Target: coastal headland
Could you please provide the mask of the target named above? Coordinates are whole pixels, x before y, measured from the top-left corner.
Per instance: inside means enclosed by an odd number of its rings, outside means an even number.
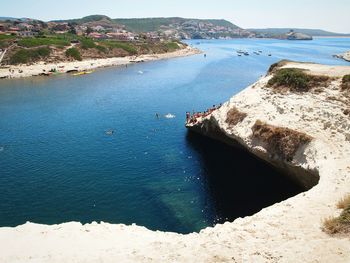
[[[100,223],[83,224],[76,222],[71,222],[52,226],[29,223],[13,228],[6,227],[0,228],[0,240],[2,247],[0,262],[194,262],[350,262],[350,238],[345,235],[329,235],[323,231],[323,222],[327,217],[340,215],[336,203],[350,191],[350,127],[349,110],[350,92],[343,83],[346,75],[350,74],[350,66],[332,66],[284,61],[272,66],[267,74],[206,116],[200,117],[187,124],[189,130],[230,144],[239,146],[280,169],[304,186],[305,192],[264,209],[254,215],[204,229],[198,233],[193,233],[185,235],[158,231],[151,231],[143,227],[131,225]],[[306,77],[298,86],[281,85],[284,74],[289,74]]]

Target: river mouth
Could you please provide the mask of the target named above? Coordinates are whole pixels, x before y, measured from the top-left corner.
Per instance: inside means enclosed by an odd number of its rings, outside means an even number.
[[[232,221],[240,217],[250,216],[258,212],[264,208],[292,197],[304,191],[300,185],[266,163],[241,148],[231,146],[207,137],[189,131],[187,135],[187,142],[198,152],[204,171],[204,179],[206,183],[207,191],[213,201],[215,212],[217,215],[217,223],[223,223],[227,221]]]

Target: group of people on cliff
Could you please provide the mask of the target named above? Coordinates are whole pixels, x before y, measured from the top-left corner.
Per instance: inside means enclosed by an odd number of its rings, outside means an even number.
[[[186,124],[195,124],[198,120],[198,118],[202,118],[206,117],[216,110],[220,108],[222,106],[221,102],[218,106],[214,105],[210,108],[203,112],[194,112],[193,110],[192,116],[190,112],[186,112]]]

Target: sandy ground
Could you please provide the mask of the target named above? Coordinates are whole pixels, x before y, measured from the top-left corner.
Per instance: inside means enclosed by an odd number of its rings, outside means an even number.
[[[192,55],[201,53],[201,51],[194,48],[189,47],[173,52],[161,54],[157,54],[136,56],[121,57],[101,59],[94,59],[81,61],[69,62],[62,62],[55,64],[48,64],[44,62],[40,62],[29,66],[25,65],[20,65],[5,67],[0,68],[0,78],[18,78],[36,76],[41,74],[46,73],[53,69],[60,73],[66,73],[67,71],[78,70],[76,71],[92,70],[96,68],[104,67],[117,66],[124,66],[132,63],[136,63],[150,61],[180,57]]]
[[[344,97],[339,88],[340,80],[334,80],[322,93],[285,94],[275,93],[264,87],[271,76],[266,76],[231,99],[220,108],[207,117],[212,125],[217,125],[227,136],[240,139],[242,145],[250,150],[256,147],[251,139],[251,126],[259,119],[273,125],[287,127],[304,132],[315,138],[303,152],[296,155],[293,160],[294,165],[319,170],[320,179],[318,185],[308,191],[264,209],[254,215],[204,229],[199,233],[184,235],[149,230],[135,225],[130,226],[102,223],[83,224],[73,222],[51,226],[28,223],[14,228],[0,228],[0,262],[156,262],[275,262],[313,262],[350,263],[350,237],[329,236],[321,230],[323,219],[341,213],[336,207],[337,201],[350,191],[350,118],[343,114],[344,101],[328,99],[331,96],[339,98]],[[234,106],[248,115],[242,122],[230,128],[225,122],[227,111]],[[313,64],[301,64],[303,68],[323,71],[324,67]],[[328,67],[330,75],[341,75],[338,71],[343,72],[344,68]],[[288,66],[296,67],[296,63]]]

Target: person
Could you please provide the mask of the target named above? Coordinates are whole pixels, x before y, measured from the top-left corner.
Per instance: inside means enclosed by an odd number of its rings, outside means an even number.
[[[156,113],[156,118],[159,119],[159,115],[160,114]]]
[[[207,55],[206,56],[206,52],[204,55],[205,59]]]
[[[186,123],[189,123],[190,119],[190,112],[186,112]]]

